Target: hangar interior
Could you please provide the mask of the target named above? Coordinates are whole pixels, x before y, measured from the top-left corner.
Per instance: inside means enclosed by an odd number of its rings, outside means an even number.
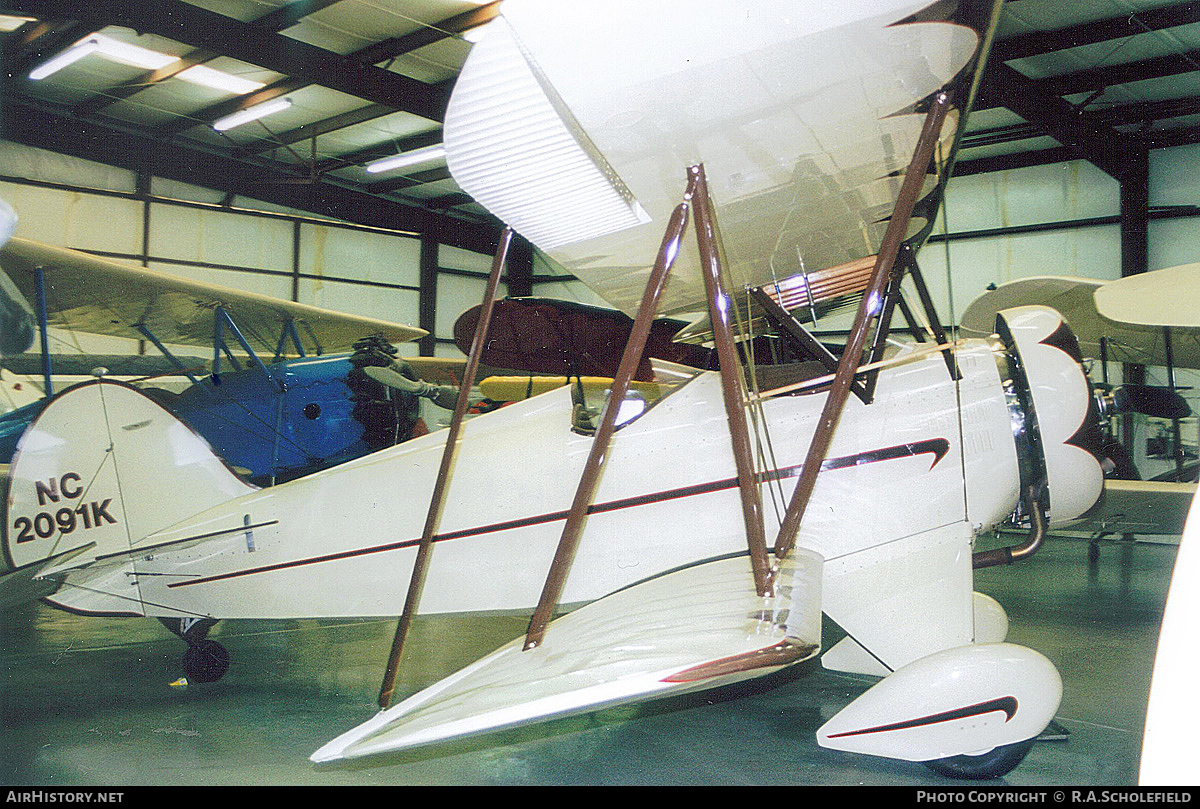
[[[0,196],[18,212],[17,236],[186,278],[425,329],[427,336],[399,345],[400,356],[463,359],[454,323],[483,298],[502,224],[457,185],[438,149],[447,100],[477,34],[503,10],[503,3],[468,0],[2,0],[0,48],[4,65],[0,113]],[[38,603],[7,608],[0,630],[0,776],[7,785],[270,784],[948,784],[921,765],[819,749],[812,731],[872,680],[826,671],[814,660],[767,679],[634,707],[617,707],[360,766],[325,768],[307,761],[313,749],[370,715],[395,621],[378,620],[223,621],[213,630],[235,661],[219,683],[179,685],[181,642],[152,618],[85,618]],[[950,325],[985,291],[1018,279],[1054,275],[1109,281],[1200,261],[1200,3],[1172,0],[1007,0],[939,217],[918,258],[936,307]],[[1184,515],[1171,513],[1142,533],[1059,531],[1028,561],[977,573],[977,588],[1003,603],[1012,617],[1011,637],[1049,656],[1062,673],[1065,696],[1051,728],[1003,784],[1136,784],[1150,676]],[[400,688],[410,694],[524,632],[528,615],[418,617]],[[1144,480],[1196,481],[1198,434],[1196,417],[1126,420],[1122,436]],[[607,306],[606,301],[517,234],[499,294]],[[49,347],[56,356],[140,356],[154,351],[143,341],[51,329]],[[1176,389],[1197,410],[1197,374],[1187,367],[1138,366],[1139,381]],[[29,76],[51,58],[95,36],[103,45],[43,78]],[[2,360],[4,372],[40,382],[37,346]],[[227,129],[214,127],[228,116],[283,100],[276,113]],[[1120,381],[1126,368],[1112,360],[1091,373]],[[371,164],[404,154],[413,160],[379,172]],[[87,376],[76,370],[56,376],[56,389]],[[121,43],[146,49],[119,57]],[[429,427],[448,424],[446,409]]]

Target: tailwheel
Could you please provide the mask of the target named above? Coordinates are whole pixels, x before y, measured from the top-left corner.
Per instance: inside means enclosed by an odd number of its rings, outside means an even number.
[[[227,650],[215,641],[205,638],[190,643],[183,657],[183,664],[187,678],[193,682],[208,683],[217,681],[227,672],[230,662],[230,656]]]
[[[928,767],[939,774],[955,778],[977,780],[998,778],[1007,774],[1020,764],[1032,747],[1034,739],[996,747],[979,755],[964,754],[922,762]]]
[[[173,633],[186,642],[188,647],[183,656],[183,665],[186,678],[191,681],[199,683],[208,683],[217,681],[227,672],[230,662],[230,654],[223,646],[207,637],[208,633],[217,623],[217,619],[207,618],[171,618],[159,617],[160,622]]]

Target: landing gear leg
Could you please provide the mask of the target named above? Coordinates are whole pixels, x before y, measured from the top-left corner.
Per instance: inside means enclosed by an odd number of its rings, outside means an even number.
[[[227,672],[230,662],[230,656],[227,650],[217,642],[207,638],[209,631],[217,623],[216,619],[196,619],[160,618],[160,622],[187,643],[188,647],[183,656],[183,664],[186,677],[191,681],[202,683],[216,682]]]

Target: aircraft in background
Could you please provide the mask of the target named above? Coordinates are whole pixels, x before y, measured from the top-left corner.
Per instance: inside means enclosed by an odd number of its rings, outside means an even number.
[[[44,394],[36,385],[27,379],[0,368],[0,415],[33,403],[43,398]]]
[[[191,283],[168,275],[18,238],[0,251],[7,309],[37,317],[25,297],[37,297],[37,267],[45,277],[48,325],[79,332],[150,340],[162,353],[162,360],[147,364],[148,357],[61,356],[50,359],[52,372],[90,376],[95,367],[112,374],[160,376],[138,384],[211,444],[219,456],[255,484],[265,485],[333,466],[379,448],[400,443],[429,429],[420,414],[419,399],[450,409],[462,380],[463,360],[399,356],[394,344],[422,337],[424,330],[272,299],[224,287]],[[576,379],[594,399],[610,382],[632,321],[618,311],[542,299],[513,299],[500,302],[500,311],[513,314],[497,318],[482,374],[489,377],[487,391],[498,398],[481,405],[489,408]],[[0,414],[0,463],[9,463],[25,430],[47,402],[40,388],[4,372],[5,391],[12,390],[13,412]],[[703,347],[674,345],[669,339],[684,323],[663,320],[656,327],[659,337],[647,350],[642,376],[649,375],[649,357],[709,364],[711,352]],[[169,346],[209,347],[213,361],[173,354]],[[552,341],[565,325],[600,341]],[[162,385],[163,376],[186,376],[191,384],[181,391]],[[388,368],[387,387],[363,372],[363,368]],[[473,328],[470,311],[455,326],[460,335]],[[95,290],[129,290],[117,299],[95,296]],[[23,352],[32,345],[32,335],[14,347]],[[204,314],[177,321],[181,311]],[[534,310],[542,329],[529,328]],[[549,383],[556,373],[567,378]]]
[[[826,667],[881,678],[815,732],[824,747],[917,762],[958,777],[998,777],[1018,765],[1058,710],[1062,679],[1039,652],[1005,641],[1007,618],[994,600],[973,591],[973,569],[1027,558],[1053,527],[1085,515],[1104,488],[1099,419],[1074,335],[1059,313],[1039,306],[1003,310],[984,339],[949,342],[928,305],[926,331],[910,318],[913,343],[890,342],[892,314],[904,311],[901,283],[923,285],[915,258],[947,174],[929,175],[940,145],[950,154],[981,69],[980,32],[940,20],[948,4],[890,0],[833,4],[804,0],[699,0],[686,8],[613,0],[602,15],[560,0],[509,0],[464,64],[444,126],[449,168],[462,188],[634,321],[599,422],[581,426],[579,388],[567,385],[462,422],[467,397],[460,389],[451,427],[264,489],[232,473],[198,436],[150,396],[100,378],[57,395],[30,428],[10,473],[6,562],[57,588],[49,602],[83,614],[155,616],[176,623],[201,676],[218,678],[230,661],[207,631],[217,619],[401,616],[377,715],[316,751],[317,763],[374,756],[609,705],[695,691],[762,676],[819,656]],[[392,707],[389,677],[402,659],[404,629],[417,614],[532,609],[529,633]],[[623,419],[645,342],[657,313],[701,319],[719,357],[717,371],[660,361],[652,364],[657,391]],[[804,314],[856,295],[859,315],[839,358],[804,328]],[[769,333],[806,360],[777,368],[765,388],[752,339]],[[1000,524],[1022,524],[1028,535],[1019,546],[977,550],[976,537]],[[822,655],[822,614],[847,635]],[[488,332],[477,326],[466,368],[480,361]],[[489,309],[507,243],[502,238],[484,304]]]
[[[456,383],[452,375],[461,362],[428,358],[398,359],[396,345],[424,335],[424,330],[365,317],[358,317],[224,287],[199,283],[65,249],[16,238],[0,249],[7,311],[37,312],[44,299],[45,325],[79,332],[147,340],[191,383],[181,391],[151,380],[142,387],[212,444],[220,457],[259,485],[314,471],[409,438],[420,429],[418,397],[383,388],[360,372],[364,365],[394,365],[416,381],[419,372],[441,383]],[[0,418],[0,457],[7,464],[28,426],[47,404],[42,395]],[[171,348],[202,346],[212,351],[212,363],[173,354]],[[43,384],[52,393],[53,358],[44,357]],[[104,358],[91,358],[92,367],[101,366]]]
[[[1098,536],[1142,534],[1180,535],[1196,488],[1196,460],[1181,440],[1179,422],[1195,414],[1175,383],[1175,369],[1200,369],[1200,322],[1193,302],[1200,298],[1200,263],[1157,270],[1112,281],[1064,276],[1035,276],[1002,284],[975,299],[962,315],[962,333],[979,337],[989,329],[999,311],[1016,306],[1045,305],[1060,312],[1078,336],[1082,354],[1102,376],[1093,380],[1102,417],[1107,477],[1103,504],[1070,527],[1077,531],[1090,531]],[[1174,457],[1174,470],[1146,481],[1122,443],[1115,437],[1114,422],[1121,412],[1135,412],[1171,423],[1173,435],[1168,455]],[[1165,369],[1168,385],[1127,384],[1115,386],[1107,379],[1109,362]]]

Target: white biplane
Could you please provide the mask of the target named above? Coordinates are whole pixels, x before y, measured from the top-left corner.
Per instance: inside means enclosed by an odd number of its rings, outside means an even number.
[[[944,182],[955,129],[982,66],[981,32],[938,18],[948,4],[914,0],[613,2],[509,0],[466,62],[445,118],[448,165],[461,186],[510,226],[498,250],[467,368],[477,365],[508,239],[515,229],[635,321],[598,424],[568,385],[464,422],[465,385],[449,428],[271,488],[257,489],[232,474],[198,437],[147,396],[102,379],[61,392],[32,425],[11,468],[6,559],[60,585],[49,601],[80,613],[180,619],[401,616],[376,715],[315,751],[317,763],[376,755],[613,704],[705,689],[770,673],[820,654],[822,613],[847,633],[820,658],[828,668],[879,675],[879,682],[818,729],[821,746],[914,761],[966,778],[1002,775],[1018,764],[1054,715],[1062,692],[1056,668],[1038,652],[1006,642],[1003,610],[973,589],[973,568],[1010,562],[1034,552],[1050,526],[1079,518],[1099,499],[1104,477],[1091,445],[1099,419],[1074,337],[1058,312],[1035,306],[1003,311],[986,338],[951,342],[925,306],[929,329],[910,322],[917,343],[887,341],[903,280],[924,289],[913,255]],[[425,690],[390,705],[407,627],[415,614],[532,609],[529,633]],[[696,313],[693,335],[716,346],[719,372],[659,362],[657,399],[640,396],[630,383],[652,317]],[[804,329],[806,313],[857,295],[858,317],[840,359]],[[769,390],[738,350],[769,330],[806,361],[774,370]],[[1019,546],[977,552],[976,536],[1010,519],[1023,520],[1029,535]],[[222,657],[211,639],[183,634],[198,654]],[[983,14],[985,43],[998,14]]]

